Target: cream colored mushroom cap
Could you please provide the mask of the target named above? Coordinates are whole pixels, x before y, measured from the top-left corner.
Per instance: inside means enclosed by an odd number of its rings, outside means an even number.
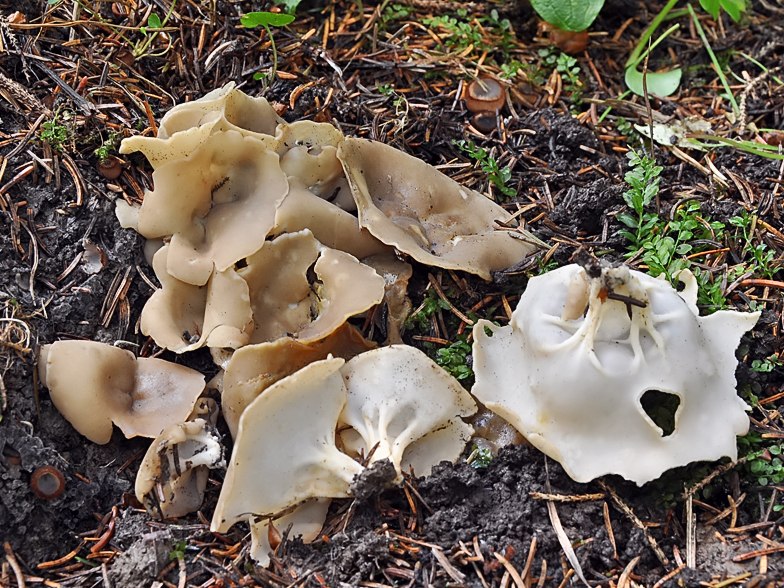
[[[113,422],[118,425],[127,437],[139,436],[156,437],[167,427],[186,418],[204,387],[204,377],[199,373],[179,365],[152,358],[135,358],[132,353],[109,345],[90,341],[59,341],[43,348],[39,362],[39,372],[43,384],[48,388],[54,405],[76,430],[95,443],[104,444],[110,441]]]
[[[224,418],[234,439],[236,439],[241,414],[250,403],[271,385],[311,363],[327,358],[330,354],[346,360],[376,347],[375,343],[365,340],[355,327],[345,323],[325,339],[309,344],[304,344],[290,337],[283,337],[271,342],[245,346],[235,352],[228,363],[223,379],[223,390],[221,400]]]
[[[511,216],[500,207],[480,194],[462,186],[426,163],[392,147],[370,140],[349,138],[341,144],[338,153],[359,209],[360,224],[383,242],[427,265],[470,272],[489,280],[491,271],[507,268],[521,261],[534,250],[532,246],[511,236],[508,232],[494,229],[495,221],[507,222]]]
[[[299,536],[304,544],[308,544],[319,538],[332,498],[313,498],[296,507],[293,511],[282,516],[273,522],[277,531],[282,534],[291,524],[291,529],[288,536],[290,540]],[[255,523],[252,516],[249,524],[251,532],[251,543],[250,556],[255,560],[257,564],[263,567],[268,565],[270,561],[269,553],[274,551],[269,542],[269,519],[262,519]]]
[[[374,255],[394,252],[393,248],[383,243],[366,230],[361,228],[356,217],[322,198],[310,192],[299,178],[289,177],[289,193],[276,211],[275,225],[271,233],[276,237],[283,233],[292,233],[307,229],[311,231],[316,239],[325,246],[348,253],[359,259]]]
[[[142,310],[140,327],[143,333],[152,337],[159,346],[180,353],[193,350],[204,346],[238,348],[248,343],[253,325],[248,286],[232,267],[223,272],[214,272],[205,286],[194,286],[172,277],[168,271],[170,246],[165,244],[153,257],[153,269],[162,286],[149,299]]]
[[[157,518],[171,518],[183,516],[200,508],[206,487],[210,468],[223,467],[222,450],[218,437],[214,434],[212,425],[206,419],[198,418],[193,420],[172,425],[162,432],[149,447],[141,463],[135,482],[135,495],[151,515]],[[163,500],[158,495],[157,483],[161,485],[160,490]]]
[[[700,318],[696,304],[697,288],[693,275],[686,270],[679,276],[687,287],[680,293],[667,282],[623,267],[603,269],[600,277],[590,279],[590,296],[587,315],[564,308],[575,300],[582,306],[574,277],[585,270],[571,264],[530,280],[509,325],[501,328],[480,320],[474,328],[473,354],[476,383],[472,392],[480,401],[509,422],[540,450],[560,462],[571,477],[583,483],[605,474],[618,474],[641,485],[660,476],[665,470],[697,461],[737,457],[736,436],[746,433],[749,423],[745,404],[737,395],[734,374],[737,361],[734,354],[742,334],[753,327],[760,314],[722,311]],[[653,390],[679,396],[673,434],[665,435],[643,408],[640,400],[646,392]],[[605,297],[608,288],[642,303],[642,307]]]
[[[297,233],[284,234],[267,243],[256,253],[247,259],[247,266],[237,271],[248,283],[255,326],[251,339],[252,344],[271,341],[284,336],[291,336],[304,343],[318,341],[333,332],[350,317],[365,311],[384,300],[384,280],[371,268],[362,264],[349,254],[323,247],[307,229]],[[312,288],[307,273],[312,265],[318,280]]]
[[[346,390],[339,370],[344,361],[340,359],[326,359],[311,364],[271,386],[248,406],[241,416],[237,438],[211,526],[212,531],[225,532],[236,522],[245,520],[251,515],[270,517],[309,498],[324,497],[348,497],[350,482],[363,469],[359,464],[338,450],[335,444],[336,423],[346,401]]]
[[[143,236],[150,238],[171,236],[168,271],[173,276],[185,282],[198,286],[206,283],[214,269],[224,271],[261,248],[275,221],[275,211],[288,193],[288,182],[280,166],[277,154],[269,150],[263,142],[235,131],[216,132],[186,158],[172,161],[156,169],[153,175],[155,189],[146,195],[139,214],[138,229]]]
[[[429,473],[429,467],[445,459],[456,461],[474,430],[459,418],[476,413],[477,407],[470,394],[451,376],[422,352],[407,345],[392,345],[364,353],[347,362],[341,369],[348,391],[348,401],[340,417],[340,426],[351,426],[362,438],[365,455],[378,444],[371,461],[390,459],[399,475],[402,470],[403,455],[407,448],[435,431],[454,429],[449,433],[435,435],[423,445],[416,459],[421,474]]]

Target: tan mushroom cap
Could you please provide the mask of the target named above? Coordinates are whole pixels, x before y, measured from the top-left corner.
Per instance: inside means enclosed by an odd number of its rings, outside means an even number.
[[[274,520],[275,530],[281,534],[291,525],[291,529],[288,535],[289,539],[300,537],[303,543],[309,544],[319,537],[331,503],[332,498],[315,498],[306,501],[290,512]],[[269,541],[270,527],[270,519],[264,519],[254,522],[252,516],[249,522],[251,533],[251,545],[250,556],[261,566],[267,566],[270,561],[269,553],[274,551]]]
[[[401,333],[405,322],[412,310],[412,304],[407,294],[408,282],[414,272],[411,265],[398,259],[394,254],[383,254],[361,259],[363,263],[374,269],[385,280],[385,290],[384,299],[387,309],[387,323],[385,327],[387,334],[385,345],[403,344]]]
[[[275,383],[253,401],[241,415],[237,439],[211,525],[212,532],[226,532],[234,523],[245,520],[251,515],[271,517],[307,499],[321,497],[348,497],[351,480],[364,469],[356,462],[338,450],[335,444],[336,423],[346,401],[346,390],[339,370],[345,361],[341,359],[327,359],[312,363],[294,374]]]
[[[138,219],[138,230],[144,237],[151,238],[171,236],[168,270],[171,275],[185,282],[198,286],[206,283],[214,267],[220,272],[232,267],[236,262],[258,250],[274,225],[276,210],[289,191],[286,176],[280,168],[278,156],[261,141],[253,137],[244,137],[237,131],[216,132],[186,158],[172,161],[158,168],[153,174],[156,189],[146,194]]]
[[[39,361],[39,373],[42,383],[48,388],[54,405],[76,430],[95,443],[106,444],[111,438],[113,421],[128,438],[136,436],[155,437],[172,424],[182,421],[189,415],[204,387],[204,377],[194,370],[162,360],[149,358],[136,358],[129,351],[93,341],[59,341],[43,347]]]
[[[248,343],[252,329],[252,315],[247,283],[231,268],[223,272],[214,272],[205,286],[194,286],[172,277],[167,270],[170,250],[170,244],[158,250],[153,259],[153,268],[162,286],[152,295],[143,308],[141,318],[141,329],[144,334],[152,337],[159,346],[180,353],[193,350],[203,346],[238,348]]]
[[[348,359],[376,347],[376,344],[363,338],[359,331],[348,323],[345,323],[324,339],[306,345],[287,336],[271,342],[245,346],[234,353],[226,368],[223,380],[222,406],[223,414],[233,438],[236,439],[241,414],[250,403],[271,385],[313,362],[327,358],[331,354],[336,357]]]
[[[297,178],[289,177],[289,193],[277,210],[272,235],[277,236],[283,233],[294,233],[308,228],[317,240],[325,246],[348,253],[359,259],[374,255],[393,252],[393,248],[376,239],[370,232],[360,227],[356,217],[335,205],[315,195]],[[346,186],[346,193],[353,199],[350,191]]]
[[[423,470],[415,473],[422,474],[429,472],[429,467],[445,459],[456,461],[474,430],[459,418],[473,414],[478,408],[470,395],[457,381],[422,352],[407,345],[392,345],[363,353],[347,362],[341,369],[348,391],[348,401],[340,417],[340,427],[349,426],[361,437],[362,445],[357,446],[357,436],[345,435],[344,442],[355,452],[361,451],[366,455],[376,446],[370,463],[389,458],[400,476],[405,452],[416,441],[424,442],[414,461]],[[428,434],[434,435],[426,441]]]
[[[359,209],[360,224],[383,242],[427,265],[470,272],[489,280],[491,271],[507,268],[523,260],[534,249],[531,245],[511,237],[507,232],[494,229],[494,221],[506,222],[511,217],[502,208],[480,194],[462,186],[426,163],[392,147],[373,141],[348,138],[341,144],[338,153]]]
[[[384,291],[384,280],[368,267],[349,254],[321,246],[308,229],[297,233],[284,234],[272,241],[267,242],[258,252],[247,258],[247,266],[237,271],[248,283],[255,326],[250,343],[259,343],[290,335],[304,343],[320,340],[334,331],[350,317],[360,313],[381,302]],[[318,280],[312,287],[306,274],[312,265]]]
[[[202,504],[210,469],[224,466],[222,447],[211,422],[202,418],[172,425],[153,441],[143,459],[135,480],[135,495],[151,516],[164,519],[183,516],[200,508]]]
[[[159,126],[158,138],[166,139],[180,132],[213,122],[218,114],[237,130],[250,134],[275,135],[276,127],[284,122],[264,98],[254,98],[235,88],[235,83],[229,82],[221,88],[214,90],[197,100],[174,107],[164,116]]]

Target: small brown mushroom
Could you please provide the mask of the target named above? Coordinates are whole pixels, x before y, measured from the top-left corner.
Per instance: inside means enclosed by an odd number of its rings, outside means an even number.
[[[490,78],[483,77],[473,81],[468,85],[464,94],[467,109],[475,113],[480,112],[500,110],[506,101],[506,92],[503,86],[496,81]]]
[[[123,163],[121,159],[113,156],[108,157],[100,160],[96,166],[98,172],[109,180],[115,180],[121,175],[123,168]]]
[[[52,500],[58,497],[65,489],[65,479],[60,470],[52,466],[43,466],[36,469],[32,474],[30,484],[32,490],[37,497],[47,500]]]

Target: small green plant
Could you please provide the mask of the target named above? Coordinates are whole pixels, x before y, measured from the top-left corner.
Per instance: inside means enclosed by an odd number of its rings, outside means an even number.
[[[273,67],[269,76],[261,72],[254,73],[254,79],[258,80],[268,78],[274,81],[276,76],[278,63],[276,46],[272,32],[270,27],[280,27],[288,25],[295,20],[295,16],[291,14],[287,14],[266,12],[251,12],[241,16],[241,25],[246,28],[254,28],[261,26],[264,28],[270,41],[273,52]]]
[[[579,32],[587,29],[595,20],[604,4],[604,0],[531,0],[531,5],[541,18],[550,24],[566,31]]]
[[[626,136],[626,141],[629,146],[635,148],[639,148],[641,144],[641,139],[639,134],[636,130],[633,123],[630,122],[622,116],[618,116],[616,120],[616,127],[619,133]]]
[[[408,18],[413,13],[414,9],[412,6],[397,4],[387,5],[379,20],[380,20],[380,28],[385,29],[387,28],[389,23]]]
[[[293,15],[296,11],[298,7],[302,0],[272,0],[277,5],[282,6],[286,14]]]
[[[631,168],[625,175],[625,181],[630,185],[630,189],[623,193],[623,197],[628,206],[634,211],[635,215],[624,212],[615,217],[635,232],[623,230],[619,233],[630,240],[635,251],[648,242],[652,231],[659,219],[657,214],[645,212],[645,207],[649,205],[659,190],[660,174],[663,168],[656,165],[656,161],[651,157],[631,149],[627,154]]]
[[[444,47],[457,52],[463,52],[471,47],[478,52],[487,51],[492,52],[500,50],[506,57],[513,46],[513,36],[511,24],[508,19],[500,19],[496,10],[492,10],[490,15],[470,18],[466,9],[458,9],[455,16],[446,15],[423,19],[423,25],[443,30],[450,34],[444,36]],[[476,25],[486,25],[488,36],[483,35],[482,28]]]
[[[488,467],[493,458],[492,451],[488,448],[480,448],[474,443],[470,454],[466,459],[466,463],[477,469],[483,469]]]
[[[448,303],[439,297],[436,291],[432,288],[427,291],[426,296],[421,306],[416,313],[412,313],[407,319],[405,325],[405,330],[412,330],[416,329],[422,332],[428,331],[431,317],[440,309],[446,310],[450,308]]]
[[[571,101],[575,104],[579,104],[583,86],[579,76],[581,72],[580,68],[577,64],[577,60],[565,53],[561,53],[556,60],[556,69],[565,79],[564,90],[571,93]]]
[[[169,560],[172,561],[176,559],[178,560],[182,560],[185,558],[185,554],[187,543],[185,540],[177,542],[173,545],[172,551],[169,555]]]
[[[457,340],[448,346],[437,350],[435,358],[436,363],[458,380],[470,386],[473,381],[474,373],[472,369],[467,363],[467,357],[471,352],[471,346],[467,341],[467,335],[457,335]]]
[[[731,218],[728,223],[740,229],[741,237],[744,242],[743,253],[751,254],[751,263],[754,271],[761,274],[768,279],[774,279],[774,274],[780,271],[781,267],[773,267],[775,256],[775,252],[771,250],[763,243],[754,244],[753,241],[756,222],[756,215],[751,215],[743,208],[739,215]]]
[[[462,141],[454,141],[460,150],[466,153],[473,159],[478,162],[481,169],[486,174],[487,178],[493,185],[504,197],[498,199],[503,201],[507,198],[515,195],[516,191],[512,188],[505,185],[511,178],[511,170],[507,168],[500,169],[495,158],[489,156],[486,150],[478,146],[472,141],[460,140]]]
[[[51,148],[57,151],[61,151],[73,142],[73,132],[70,123],[70,114],[66,112],[62,116],[58,110],[54,115],[51,121],[43,122],[40,129],[39,138],[49,144]]]
[[[105,161],[110,156],[111,152],[116,149],[119,138],[119,133],[113,133],[115,132],[109,134],[108,138],[96,149],[94,151],[95,156],[101,161]]]
[[[743,437],[738,437],[739,454],[747,456],[745,471],[756,483],[763,486],[771,484],[781,484],[784,480],[784,462],[782,462],[782,451],[784,447],[773,440],[763,438],[759,432],[751,432]]]
[[[391,123],[394,124],[394,132],[397,133],[402,131],[405,127],[408,121],[408,116],[410,108],[408,102],[404,96],[397,93],[391,84],[382,84],[377,86],[378,91],[383,95],[389,98],[393,98],[393,105],[395,108],[395,115],[393,121],[388,121],[382,126],[385,126]]]
[[[769,373],[778,367],[784,365],[779,359],[778,355],[774,354],[762,360],[753,360],[750,369],[752,371],[762,373]]]

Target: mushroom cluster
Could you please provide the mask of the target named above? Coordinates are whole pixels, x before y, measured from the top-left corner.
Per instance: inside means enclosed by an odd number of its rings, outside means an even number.
[[[196,101],[174,107],[162,120],[157,137],[126,138],[120,152],[142,152],[152,164],[154,185],[138,208],[117,200],[117,218],[149,239],[145,248],[161,286],[144,305],[139,326],[159,346],[179,354],[207,346],[221,371],[214,381],[234,445],[211,528],[222,533],[239,520],[250,523],[253,559],[266,564],[283,527],[311,542],[318,536],[332,498],[363,498],[402,480],[404,474],[426,475],[440,460],[456,461],[475,429],[462,419],[477,413],[477,401],[454,379],[419,350],[401,344],[400,330],[412,306],[405,293],[413,268],[406,260],[490,278],[491,272],[520,263],[534,247],[510,234],[515,221],[502,208],[409,155],[377,142],[345,137],[332,125],[307,121],[284,123],[264,98],[250,98],[229,84]],[[588,264],[568,266],[531,280],[507,328],[479,320],[474,330],[475,397],[486,407],[477,418],[477,428],[498,430],[501,417],[581,482],[611,472],[642,484],[670,468],[697,460],[736,455],[735,436],[748,430],[745,406],[734,392],[734,351],[741,335],[753,326],[759,315],[724,312],[698,317],[694,276],[682,271],[683,291],[627,268]],[[38,370],[56,406],[77,430],[96,443],[108,443],[115,423],[128,436],[154,437],[137,477],[136,495],[154,517],[177,517],[200,508],[210,468],[226,467],[216,424],[219,407],[205,393],[204,377],[191,369],[98,343],[65,340],[43,347]],[[667,435],[643,409],[644,396],[652,391],[678,397],[674,431]],[[385,304],[388,336],[382,347],[366,339],[348,320]],[[512,441],[517,433],[501,426],[503,441]],[[504,89],[487,82],[482,92]]]
[[[154,185],[138,208],[118,199],[116,212],[122,226],[135,229],[147,239],[145,250],[160,285],[143,307],[139,328],[159,346],[179,354],[207,346],[220,367],[221,408],[235,444],[213,527],[224,530],[235,521],[252,519],[255,558],[264,562],[270,545],[268,530],[291,520],[306,539],[320,528],[331,497],[365,495],[368,478],[381,487],[402,481],[403,473],[427,474],[436,462],[457,459],[474,429],[461,419],[476,412],[476,404],[461,385],[421,352],[401,345],[401,327],[412,307],[405,291],[413,269],[406,258],[437,267],[470,272],[489,280],[491,272],[517,264],[533,251],[532,245],[509,234],[515,220],[485,196],[463,187],[425,163],[384,144],[344,137],[333,125],[304,121],[285,123],[264,99],[250,97],[228,85],[196,101],[175,107],[162,119],[157,136],[125,139],[121,153],[142,152],[152,165]],[[108,443],[114,422],[127,435],[155,437],[137,476],[136,495],[154,517],[177,517],[200,507],[209,468],[223,467],[223,455],[203,376],[167,362],[141,358],[109,345],[69,341],[45,347],[39,369],[56,405],[78,430],[95,442]],[[347,321],[381,304],[386,305],[386,346],[379,349]],[[265,493],[248,494],[247,479],[278,480],[277,467],[297,477],[289,494],[279,485]],[[84,417],[64,395],[88,396],[103,406],[98,423]],[[294,442],[290,431],[304,427],[319,459]],[[182,371],[183,384],[147,373],[163,365]],[[73,386],[73,370],[89,373],[90,387]],[[317,473],[336,464],[340,474],[330,471],[322,481]],[[296,457],[317,460],[307,467],[297,463]]]
[[[161,286],[144,308],[141,329],[162,347],[181,353],[203,346],[234,349],[287,336],[307,343],[325,338],[345,321],[381,302],[390,285],[399,280],[379,280],[373,269],[357,260],[398,254],[432,266],[471,272],[489,280],[491,271],[513,266],[533,251],[531,245],[494,226],[505,226],[511,216],[487,198],[460,185],[423,162],[389,146],[368,140],[346,138],[331,124],[302,121],[285,124],[263,98],[252,98],[228,85],[196,101],[178,106],[164,116],[157,137],[133,137],[122,142],[121,153],[142,152],[152,164],[155,187],[137,210],[118,199],[117,212],[123,226],[134,228],[149,240],[163,240],[152,261]],[[399,264],[398,275],[411,273],[407,265]]]

